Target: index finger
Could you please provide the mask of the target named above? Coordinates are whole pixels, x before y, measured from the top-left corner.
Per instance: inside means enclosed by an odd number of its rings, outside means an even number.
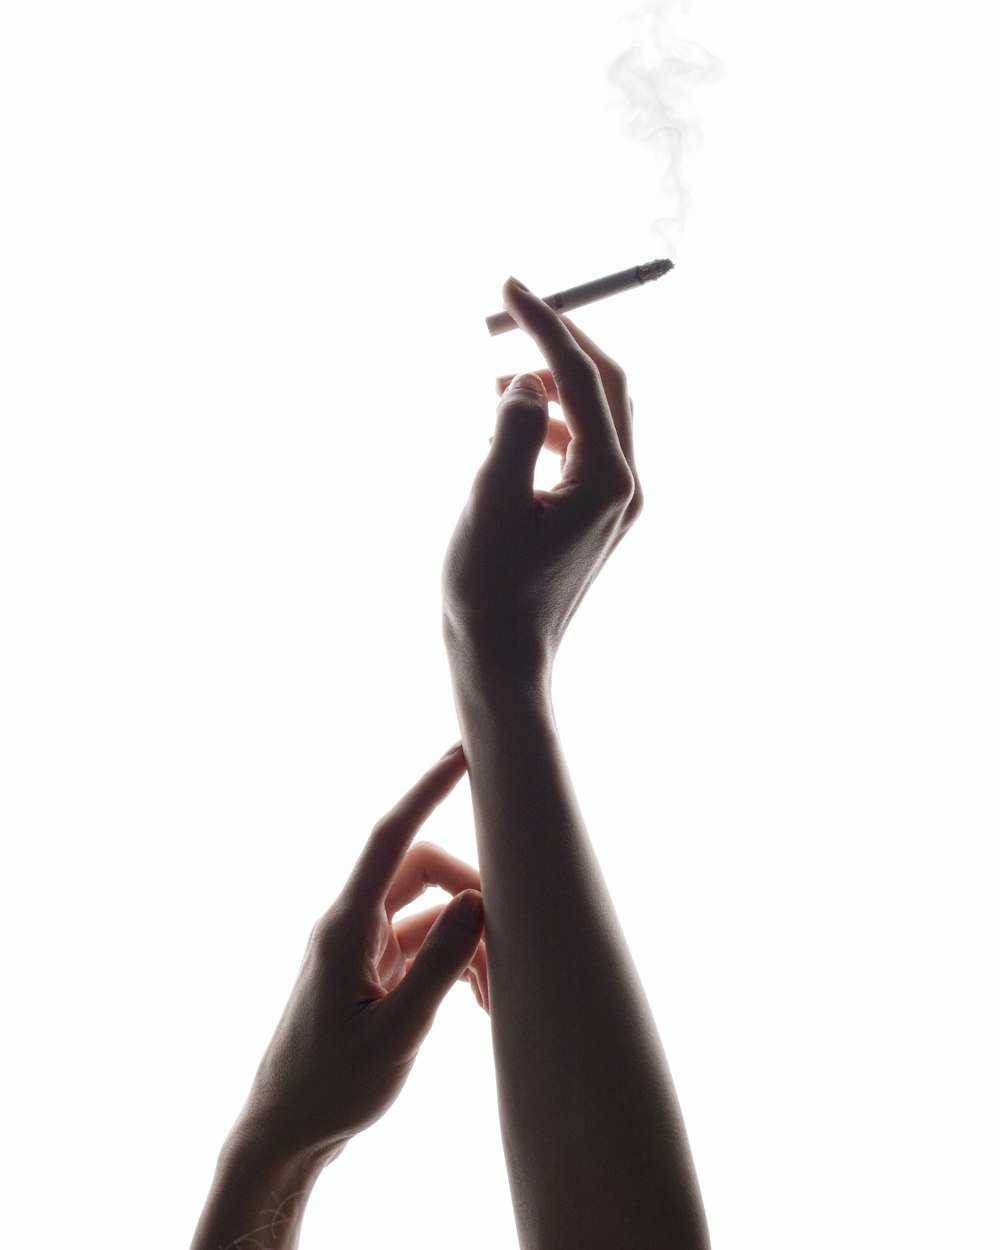
[[[460,742],[442,756],[424,775],[374,827],[341,895],[350,905],[366,908],[383,904],[409,845],[420,828],[432,812],[451,791],[466,771],[466,762]]]
[[[514,278],[509,278],[503,288],[504,305],[513,319],[537,344],[551,372],[567,424],[574,439],[619,449],[618,439],[597,363],[586,352],[557,313]]]

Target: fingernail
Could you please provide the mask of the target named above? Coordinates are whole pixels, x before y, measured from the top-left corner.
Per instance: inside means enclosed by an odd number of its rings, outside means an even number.
[[[462,742],[460,741],[453,745],[442,755],[442,759],[447,758],[456,754],[462,749]]]
[[[541,397],[545,397],[545,391],[543,383],[535,374],[528,373],[515,375],[509,384],[508,391],[519,390],[530,390]]]
[[[484,917],[482,895],[475,891],[467,891],[461,895],[456,910],[456,917],[461,924],[471,930],[478,932],[482,926]]]
[[[527,291],[530,289],[518,279],[512,276],[510,276],[507,281],[517,289],[523,291]]]

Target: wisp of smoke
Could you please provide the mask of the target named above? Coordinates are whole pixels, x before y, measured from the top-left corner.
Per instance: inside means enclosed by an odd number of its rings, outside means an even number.
[[[632,36],[628,48],[616,58],[608,72],[609,79],[623,94],[622,120],[630,136],[651,148],[665,169],[663,187],[666,211],[652,223],[651,230],[663,240],[670,258],[676,258],[677,244],[692,202],[683,178],[684,157],[700,144],[702,133],[691,96],[696,88],[716,82],[726,75],[723,63],[697,43],[678,37],[675,32],[676,14],[689,12],[690,0],[649,0],[620,21]]]

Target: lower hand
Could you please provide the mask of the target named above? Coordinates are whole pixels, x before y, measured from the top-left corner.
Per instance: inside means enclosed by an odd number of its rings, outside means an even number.
[[[419,827],[466,771],[461,746],[444,755],[375,827],[342,893],[313,928],[296,985],[257,1072],[251,1093],[234,1130],[235,1139],[248,1144],[265,1143],[267,1151],[282,1162],[307,1160],[324,1165],[339,1154],[348,1140],[378,1120],[399,1095],[443,997],[458,978],[468,979],[481,1006],[489,1006],[479,872],[429,843],[409,846]],[[419,896],[432,884],[459,896],[451,902],[393,923],[394,913]]]

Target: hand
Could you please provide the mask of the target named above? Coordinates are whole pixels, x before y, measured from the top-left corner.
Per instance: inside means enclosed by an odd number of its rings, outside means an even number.
[[[240,1143],[262,1144],[282,1162],[308,1160],[324,1165],[341,1152],[348,1140],[378,1120],[398,1096],[445,993],[459,977],[469,980],[479,1003],[489,1008],[479,871],[426,842],[408,848],[419,827],[463,775],[466,765],[460,745],[444,755],[375,827],[342,893],[313,929],[295,987],[262,1061],[234,1134]],[[393,924],[394,913],[422,894],[429,885],[440,885],[458,898]]]
[[[605,561],[639,514],[642,504],[632,446],[632,406],[624,373],[591,339],[511,278],[503,291],[506,310],[538,345],[549,370],[501,380],[502,392],[491,449],[473,485],[470,499],[455,531],[445,562],[443,587],[446,642],[453,659],[466,654],[519,675],[534,677],[548,669],[571,617]],[[535,462],[543,446],[562,454],[563,477],[551,491],[533,490]],[[548,419],[548,402],[560,403],[566,423]]]

